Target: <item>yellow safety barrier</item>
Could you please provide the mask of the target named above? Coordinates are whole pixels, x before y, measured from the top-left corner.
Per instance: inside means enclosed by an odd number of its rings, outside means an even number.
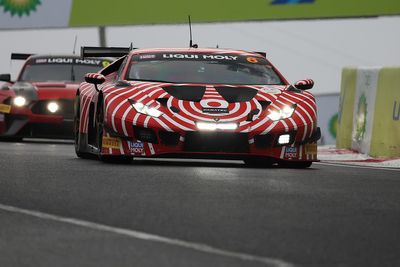
[[[337,136],[336,144],[338,148],[352,149],[369,155],[373,157],[382,157],[391,158],[400,157],[400,67],[366,68],[345,67],[342,72],[340,101]],[[374,72],[378,81],[373,82]]]
[[[356,67],[347,67],[342,70],[341,88],[339,108],[338,123],[336,143],[337,148],[351,149],[352,141],[353,114],[354,106],[354,102],[356,87],[357,71]]]
[[[374,122],[370,147],[370,155],[374,157],[400,157],[400,67],[386,67],[381,69],[379,74],[374,116]]]

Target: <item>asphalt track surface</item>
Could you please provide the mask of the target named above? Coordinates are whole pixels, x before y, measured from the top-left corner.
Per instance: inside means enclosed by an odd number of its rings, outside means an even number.
[[[21,143],[0,142],[0,266],[400,266],[400,171],[315,164],[310,169],[302,170],[275,168],[266,169],[246,168],[241,162],[152,160],[136,160],[130,164],[108,164],[93,160],[76,159],[72,144],[29,141]]]

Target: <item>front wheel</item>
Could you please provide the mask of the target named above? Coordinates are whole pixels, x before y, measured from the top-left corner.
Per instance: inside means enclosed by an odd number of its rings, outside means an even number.
[[[104,112],[103,103],[99,101],[99,104],[97,108],[97,112],[95,118],[96,143],[98,150],[98,157],[101,161],[109,163],[115,163],[124,164],[129,163],[133,160],[133,156],[113,155],[103,155],[101,154],[103,147],[102,143],[103,139],[104,125]]]
[[[90,154],[83,151],[82,147],[81,136],[79,129],[80,125],[80,99],[79,95],[77,95],[74,102],[74,143],[75,151],[76,155],[80,158],[90,158]]]

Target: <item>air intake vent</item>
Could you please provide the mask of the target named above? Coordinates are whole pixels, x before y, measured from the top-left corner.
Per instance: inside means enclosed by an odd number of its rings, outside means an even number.
[[[255,97],[258,91],[255,89],[243,87],[214,87],[217,91],[226,101],[230,103],[241,102],[245,102],[249,101]]]
[[[169,86],[167,87],[163,87],[164,90],[175,98],[181,100],[197,102],[200,102],[204,94],[206,89],[205,87],[197,86]]]
[[[167,107],[168,98],[157,98],[156,101],[160,103],[162,106]]]
[[[263,111],[272,103],[269,101],[258,100],[258,101],[262,108],[262,112]]]

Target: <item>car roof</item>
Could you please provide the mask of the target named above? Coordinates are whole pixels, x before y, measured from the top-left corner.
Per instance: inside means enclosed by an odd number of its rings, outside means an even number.
[[[83,58],[79,55],[73,54],[34,54],[30,56],[29,59],[42,58],[74,58],[81,59]],[[98,59],[114,61],[115,59],[116,58],[108,57],[95,57]]]
[[[252,52],[241,50],[230,49],[214,48],[146,48],[142,49],[135,49],[130,52],[130,54],[156,53],[168,52],[171,53],[206,53],[219,54],[217,53],[226,54],[232,54],[237,55],[248,56],[265,57],[259,52]]]

